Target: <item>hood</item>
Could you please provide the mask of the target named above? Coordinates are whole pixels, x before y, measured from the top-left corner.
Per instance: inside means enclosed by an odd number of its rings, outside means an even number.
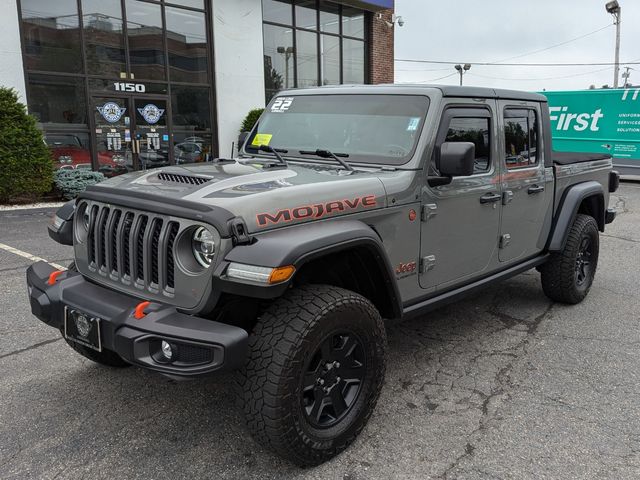
[[[379,171],[347,171],[329,166],[313,164],[290,164],[288,168],[262,168],[261,164],[235,163],[211,163],[199,165],[163,167],[149,171],[135,172],[115,177],[96,185],[97,190],[101,186],[156,195],[168,202],[177,199],[223,208],[244,219],[251,233],[288,225],[344,215],[387,206],[387,201],[384,186],[378,175]]]

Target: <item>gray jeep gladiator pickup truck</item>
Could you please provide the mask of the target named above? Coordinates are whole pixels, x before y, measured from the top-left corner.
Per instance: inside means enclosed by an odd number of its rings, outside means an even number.
[[[390,85],[326,87],[282,92],[270,102],[254,129],[246,136],[238,158],[190,166],[169,166],[115,177],[90,188],[59,210],[48,232],[54,240],[74,248],[75,261],[67,271],[57,271],[44,262],[33,264],[26,273],[32,314],[61,333],[74,350],[93,361],[115,367],[134,365],[175,377],[198,377],[222,370],[237,370],[237,389],[249,429],[258,441],[299,465],[316,465],[341,452],[355,439],[371,415],[384,380],[386,343],[384,319],[394,320],[426,312],[493,283],[536,267],[540,273],[544,293],[555,301],[576,304],[585,298],[592,284],[598,260],[599,234],[616,215],[608,206],[610,193],[616,190],[620,179],[607,155],[555,154],[552,150],[547,98],[533,93],[467,87]]]

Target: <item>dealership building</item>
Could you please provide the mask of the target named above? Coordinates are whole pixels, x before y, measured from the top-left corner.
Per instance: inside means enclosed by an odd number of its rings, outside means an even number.
[[[250,109],[261,107],[281,89],[345,83],[393,83],[393,0],[345,1],[305,0],[0,0],[0,86],[14,87],[43,130],[58,168],[93,168],[109,176],[129,170],[163,165],[197,162],[231,154],[242,120]]]

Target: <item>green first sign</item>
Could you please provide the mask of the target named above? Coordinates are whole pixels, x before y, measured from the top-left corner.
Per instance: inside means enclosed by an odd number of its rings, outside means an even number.
[[[640,87],[627,89],[611,89],[576,91],[540,92],[548,98],[554,150],[612,154],[616,165],[627,166],[638,171],[629,173],[640,174]]]

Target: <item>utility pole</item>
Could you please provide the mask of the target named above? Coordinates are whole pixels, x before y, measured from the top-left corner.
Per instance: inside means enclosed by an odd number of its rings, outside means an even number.
[[[611,14],[614,18],[614,23],[616,26],[616,37],[615,56],[614,79],[614,88],[618,88],[619,84],[620,69],[619,64],[620,38],[621,9],[621,7],[617,0],[613,0],[605,4],[606,11]]]
[[[460,78],[460,86],[464,85],[463,84],[463,74],[467,72],[471,67],[471,64],[466,64],[462,65],[458,64],[453,67],[459,72]]]

